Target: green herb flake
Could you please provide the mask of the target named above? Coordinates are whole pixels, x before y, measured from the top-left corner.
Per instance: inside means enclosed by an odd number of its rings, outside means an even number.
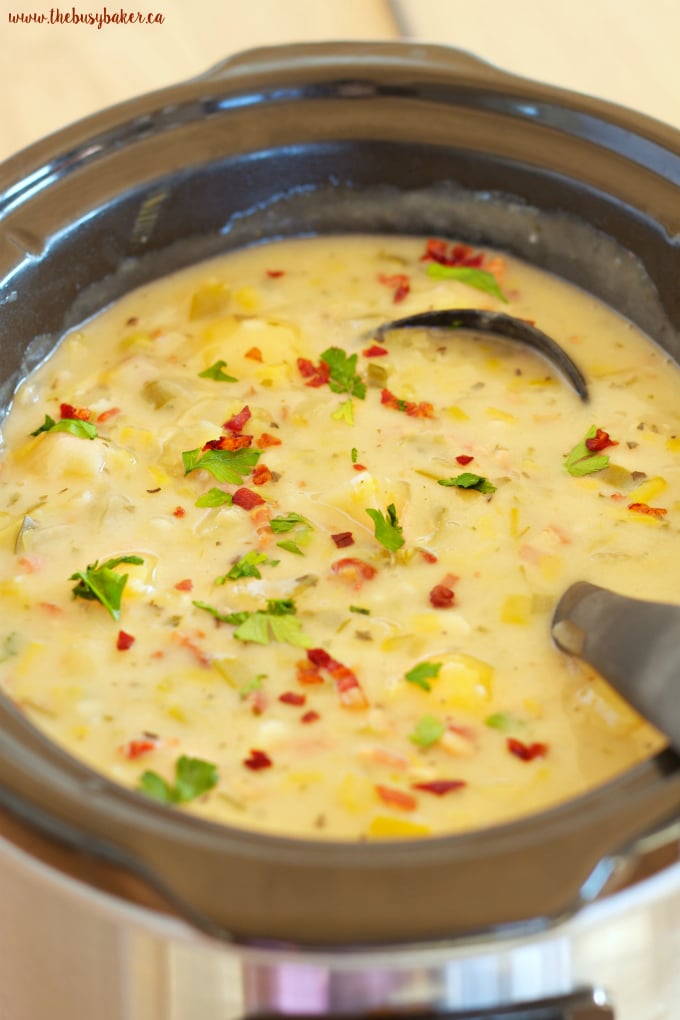
[[[242,485],[244,480],[244,475],[248,474],[256,464],[262,452],[245,448],[234,451],[224,450],[207,450],[204,454],[200,448],[190,451],[182,452],[182,458],[185,476],[196,470],[203,469],[212,474],[218,482]]]
[[[20,642],[18,632],[10,632],[4,639],[0,653],[0,663],[3,663],[7,661],[11,658],[17,655],[20,649]]]
[[[354,425],[354,411],[352,399],[349,398],[337,407],[337,408],[331,415],[331,419],[338,421],[343,421],[349,425]]]
[[[447,266],[434,262],[429,262],[427,269],[427,273],[430,278],[455,280],[488,294],[496,298],[504,303],[508,303],[508,299],[502,292],[494,275],[484,270],[462,266]]]
[[[356,464],[358,460],[358,452],[357,448],[353,447],[351,450],[351,460],[352,464]]]
[[[375,538],[389,551],[396,551],[404,545],[404,541],[402,533],[403,529],[398,522],[395,505],[391,503],[387,508],[387,513],[383,514],[381,510],[367,508],[366,512],[374,522],[374,530]]]
[[[239,688],[238,692],[239,696],[242,700],[248,697],[252,693],[263,688],[263,681],[268,676],[265,674],[259,674],[252,678]]]
[[[251,577],[261,579],[261,574],[257,566],[266,564],[276,566],[281,561],[275,560],[269,560],[264,554],[251,549],[233,565],[228,572],[215,580],[215,584],[221,585],[225,584],[227,580],[237,580],[243,578]]]
[[[460,475],[446,479],[437,479],[439,485],[450,487],[457,487],[465,489],[472,489],[484,494],[491,494],[496,491],[496,487],[485,477],[469,472],[463,472]]]
[[[348,606],[350,612],[357,614],[366,615],[370,615],[371,612],[369,608],[353,605]]]
[[[251,615],[246,611],[241,612],[223,613],[215,607],[205,602],[193,599],[192,603],[195,607],[210,614],[219,622],[226,623],[234,625],[238,625],[242,623]]]
[[[336,347],[332,347],[321,353],[321,358],[329,367],[330,373],[329,386],[334,393],[347,393],[360,399],[365,399],[366,391],[365,383],[356,372],[357,361],[358,357],[356,353],[349,357],[343,349]]]
[[[413,733],[408,737],[412,742],[420,747],[427,748],[438,742],[446,730],[445,724],[432,715],[424,715],[417,723]]]
[[[274,641],[302,648],[312,647],[313,641],[303,633],[301,624],[296,615],[295,603],[290,599],[272,599],[267,602],[266,611],[224,613],[209,604],[198,601],[193,602],[193,606],[209,613],[220,622],[235,625],[234,637],[245,642],[267,645]]]
[[[213,487],[197,499],[195,503],[196,507],[209,507],[213,508],[223,506],[231,506],[233,501],[232,495],[216,487]]]
[[[236,378],[225,373],[224,370],[227,365],[226,361],[219,359],[203,371],[197,374],[202,378],[208,378],[216,381],[225,382],[238,382]]]
[[[521,727],[521,721],[510,713],[506,712],[498,712],[487,717],[484,721],[486,726],[504,733],[509,733]]]
[[[296,529],[299,525],[305,529],[312,529],[313,527],[310,521],[298,513],[292,512],[287,514],[275,517],[271,519],[270,524],[271,530],[276,534],[286,533]]]
[[[305,555],[303,551],[295,541],[291,540],[284,540],[276,543],[277,547],[296,555],[303,556]]]
[[[74,598],[99,601],[107,610],[114,620],[118,620],[120,616],[122,594],[128,579],[128,575],[116,572],[115,568],[122,563],[138,565],[143,564],[144,560],[136,555],[129,555],[111,559],[100,565],[97,561],[87,566],[85,571],[79,571],[71,575],[69,579],[77,582],[73,589]]]
[[[154,799],[166,804],[181,804],[193,800],[214,787],[220,781],[217,767],[212,763],[196,758],[181,756],[177,761],[175,767],[175,781],[173,786],[154,771],[145,771],[140,778],[139,791]]]
[[[432,690],[429,680],[438,676],[443,664],[441,663],[423,662],[413,668],[405,674],[405,678],[408,682],[413,684],[428,692]]]
[[[571,476],[580,477],[605,469],[609,466],[609,455],[594,453],[586,447],[586,440],[594,438],[597,433],[597,426],[592,426],[581,441],[568,453],[564,460],[564,467]]]
[[[56,421],[46,414],[43,424],[29,435],[34,437],[46,432],[65,432],[81,438],[93,440],[98,437],[98,432],[96,426],[91,423],[80,419],[70,418],[66,418]]]

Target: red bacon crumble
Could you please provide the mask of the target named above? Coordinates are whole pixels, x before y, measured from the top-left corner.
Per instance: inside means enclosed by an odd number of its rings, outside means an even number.
[[[388,349],[377,344],[373,344],[362,351],[363,356],[370,358],[384,356],[389,353]]]
[[[155,750],[158,745],[158,741],[147,738],[138,738],[131,740],[119,749],[124,756],[130,760],[134,760]]]
[[[517,739],[509,736],[506,740],[506,746],[510,752],[524,762],[530,762],[537,758],[546,756],[549,747],[543,743],[535,742],[528,745]]]
[[[437,556],[428,550],[424,549],[420,549],[418,550],[425,561],[432,564],[438,562]]]
[[[323,678],[310,660],[301,660],[296,665],[297,681],[303,685],[308,686],[322,684],[324,683]]]
[[[434,408],[432,404],[428,402],[417,402],[407,401],[397,397],[386,388],[383,388],[381,392],[381,404],[396,410],[401,411],[412,417],[421,418],[434,418]]]
[[[269,269],[265,271],[267,276],[274,279],[282,277],[286,272],[282,270],[275,270]]]
[[[173,511],[173,515],[179,518],[183,518],[186,514],[186,510],[181,506],[177,506]]]
[[[342,548],[354,544],[354,539],[352,534],[349,530],[345,532],[335,533],[330,536],[337,548]]]
[[[253,346],[244,354],[244,357],[250,360],[259,362],[263,362],[263,356],[261,351],[259,347]]]
[[[305,724],[309,724],[319,720],[320,716],[319,713],[313,710],[311,710],[301,715],[300,721]]]
[[[352,468],[356,471],[365,471],[368,469],[363,464],[355,463]]]
[[[417,799],[412,795],[403,791],[382,785],[376,785],[375,790],[381,800],[388,806],[397,808],[404,811],[413,811],[417,805]]]
[[[282,444],[282,440],[275,436],[268,433],[262,433],[258,440],[256,445],[261,449],[264,449],[269,447],[281,445]]]
[[[255,507],[264,504],[265,500],[257,493],[245,487],[241,487],[233,493],[232,501],[234,505],[249,511]]]
[[[175,589],[181,591],[193,591],[193,581],[190,579],[183,579],[174,585]]]
[[[261,750],[255,749],[251,749],[248,758],[243,760],[243,765],[251,770],[256,771],[272,767],[273,763],[271,759],[267,753]]]
[[[251,417],[251,413],[247,404],[239,412],[223,424],[223,429],[229,431],[240,433],[245,425]]]
[[[331,568],[332,573],[338,576],[340,580],[353,585],[358,588],[362,585],[364,581],[372,580],[377,574],[377,569],[370,564],[356,557],[345,557],[332,563]]]
[[[455,597],[454,591],[450,588],[442,584],[438,584],[433,587],[429,593],[429,600],[431,605],[435,608],[445,609],[450,608],[454,605]]]
[[[288,691],[280,695],[278,700],[283,703],[293,706],[300,707],[304,705],[306,701],[306,695],[292,691]]]
[[[97,417],[97,422],[102,423],[107,421],[121,413],[120,408],[116,407],[112,407],[100,413]]]
[[[483,265],[484,257],[483,252],[477,252],[469,245],[460,243],[450,244],[440,239],[429,239],[426,244],[425,251],[420,261],[433,261],[445,266],[463,266],[471,268],[479,268]]]
[[[356,676],[352,670],[333,658],[322,648],[307,650],[307,659],[318,669],[325,669],[334,681],[341,706],[348,709],[359,710],[368,708],[368,702]]]
[[[241,449],[250,447],[254,436],[241,434],[232,434],[220,437],[216,439],[207,441],[202,448],[203,451],[210,450],[224,450],[235,451]]]
[[[60,413],[61,419],[75,419],[85,421],[89,421],[91,414],[90,410],[85,408],[77,408],[67,403],[60,403]]]
[[[266,484],[272,480],[272,472],[265,464],[259,464],[253,469],[252,476],[252,483],[255,485],[262,485]]]
[[[121,651],[126,651],[134,644],[135,640],[134,636],[122,630],[118,634],[116,645],[117,649]]]
[[[643,502],[637,502],[628,504],[628,509],[638,513],[647,514],[645,515],[661,518],[667,514],[667,509],[658,507],[652,507]]]
[[[465,466],[472,462],[474,458],[473,456],[461,454],[461,455],[456,456],[456,460],[461,466]]]
[[[466,787],[467,783],[461,780],[433,780],[433,781],[417,783],[412,784],[412,788],[433,794],[437,796],[442,796],[446,794]]]
[[[328,383],[330,376],[330,366],[322,359],[316,367],[311,360],[298,357],[297,364],[300,373],[306,381],[305,385],[312,387],[317,388]]]
[[[387,275],[382,273],[378,275],[378,282],[393,289],[393,303],[400,303],[407,297],[410,292],[410,279],[408,275],[404,274],[397,274]]]
[[[603,450],[609,447],[618,445],[618,441],[613,441],[605,430],[598,428],[596,430],[596,435],[585,440],[585,444],[588,450],[593,452]]]

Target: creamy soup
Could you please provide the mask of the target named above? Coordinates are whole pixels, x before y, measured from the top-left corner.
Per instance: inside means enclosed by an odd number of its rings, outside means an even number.
[[[551,644],[550,621],[555,602],[570,583],[583,579],[641,597],[675,600],[680,569],[680,374],[664,353],[609,309],[569,285],[510,258],[446,242],[408,238],[341,237],[280,242],[233,253],[136,291],[63,340],[57,352],[20,387],[4,425],[0,469],[0,683],[31,720],[75,755],[119,783],[212,820],[276,833],[353,839],[425,836],[493,825],[578,795],[656,752],[664,742],[604,683]],[[448,307],[490,308],[531,320],[567,350],[587,377],[591,399],[585,404],[546,361],[525,347],[456,330],[395,332],[376,342],[375,327],[400,315]]]

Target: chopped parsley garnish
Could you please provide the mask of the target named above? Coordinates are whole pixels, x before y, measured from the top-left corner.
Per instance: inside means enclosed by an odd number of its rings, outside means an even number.
[[[332,413],[331,418],[338,421],[343,421],[349,425],[354,425],[354,416],[353,403],[350,397],[348,399],[338,406],[338,408]]]
[[[353,447],[351,451],[351,460],[352,464],[356,464],[358,460],[358,452],[357,448]]]
[[[306,529],[312,529],[312,523],[301,515],[295,512],[292,512],[287,514],[275,517],[271,519],[270,524],[271,530],[276,534],[286,533],[301,526]]]
[[[442,667],[442,663],[428,662],[423,662],[413,668],[405,674],[405,678],[408,682],[413,684],[428,692],[431,691],[431,685],[429,679],[437,677]]]
[[[370,615],[370,609],[364,607],[353,605],[348,606],[350,612],[357,614],[366,615]]]
[[[383,514],[381,510],[367,508],[366,512],[374,522],[374,531],[375,537],[388,551],[396,551],[404,545],[404,540],[402,534],[402,528],[398,522],[395,505],[391,503],[387,508],[387,513]]]
[[[92,440],[98,437],[98,434],[96,426],[87,421],[76,418],[66,418],[56,421],[46,414],[44,423],[30,435],[34,437],[47,432],[65,432],[78,437]]]
[[[412,742],[424,748],[427,748],[433,745],[442,737],[446,730],[445,724],[431,715],[424,715],[417,723],[413,733],[408,737]]]
[[[261,574],[258,568],[260,564],[278,565],[279,560],[269,560],[266,555],[251,549],[233,565],[228,572],[215,580],[215,584],[221,585],[225,584],[227,580],[237,580],[243,578],[250,577],[261,579]]]
[[[290,599],[269,599],[266,611],[242,612],[224,614],[209,604],[198,601],[193,602],[194,606],[213,615],[218,621],[235,625],[234,637],[242,641],[267,645],[274,641],[304,648],[312,647],[313,641],[303,633],[300,622],[295,615],[296,611],[294,602]]]
[[[218,482],[243,485],[244,475],[249,473],[256,464],[261,455],[261,451],[244,448],[235,451],[212,449],[202,452],[201,447],[194,450],[183,452],[182,457],[185,475],[199,469],[205,470],[212,474]]]
[[[203,371],[199,373],[199,377],[212,379],[216,381],[229,382],[238,382],[236,378],[225,373],[224,370],[227,365],[226,361],[219,359]]]
[[[349,357],[343,349],[336,347],[332,347],[321,353],[321,360],[328,365],[330,372],[328,385],[333,392],[340,393],[347,393],[360,399],[365,399],[366,391],[366,385],[356,371],[358,357],[356,353]]]
[[[508,300],[501,290],[496,279],[493,274],[481,269],[463,266],[448,266],[435,262],[429,262],[427,269],[428,276],[437,279],[453,279],[495,297],[504,303],[508,303]]]
[[[294,540],[284,540],[276,543],[277,547],[294,554],[304,556],[304,552]]]
[[[446,479],[438,479],[438,484],[443,486],[452,487],[457,487],[465,489],[472,489],[485,494],[490,494],[496,492],[496,487],[486,478],[471,472],[463,472],[457,476]]]
[[[69,579],[77,582],[73,589],[73,597],[98,601],[105,607],[114,620],[118,620],[120,616],[122,594],[128,579],[128,575],[116,572],[115,567],[122,563],[140,565],[145,561],[140,556],[129,555],[110,559],[99,566],[98,560],[87,566],[85,571],[79,571],[71,575]]]
[[[608,455],[591,451],[586,444],[588,440],[595,439],[598,431],[596,426],[592,426],[581,441],[568,453],[564,461],[564,468],[573,476],[579,477],[605,469],[609,466],[609,459]]]
[[[146,771],[142,774],[138,790],[152,798],[166,804],[176,804],[189,802],[212,788],[218,783],[219,777],[217,767],[212,763],[196,758],[181,756],[177,761],[175,767],[175,781],[173,786],[154,771]]]
[[[241,699],[244,699],[254,692],[263,688],[263,680],[266,679],[267,674],[259,674],[252,678],[239,688],[238,692]]]
[[[522,727],[522,722],[510,713],[506,712],[497,712],[487,717],[484,721],[486,726],[504,733],[508,733]]]
[[[197,499],[195,503],[196,507],[217,507],[225,505],[230,506],[233,502],[232,495],[216,487],[213,487]]]

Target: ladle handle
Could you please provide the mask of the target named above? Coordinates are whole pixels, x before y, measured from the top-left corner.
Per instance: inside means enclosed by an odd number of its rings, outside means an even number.
[[[552,633],[556,643],[560,649],[585,661],[599,673],[633,706],[668,737],[676,749],[680,749],[680,606],[640,600],[621,595],[585,582],[579,582],[568,589],[558,604],[553,618]]]

